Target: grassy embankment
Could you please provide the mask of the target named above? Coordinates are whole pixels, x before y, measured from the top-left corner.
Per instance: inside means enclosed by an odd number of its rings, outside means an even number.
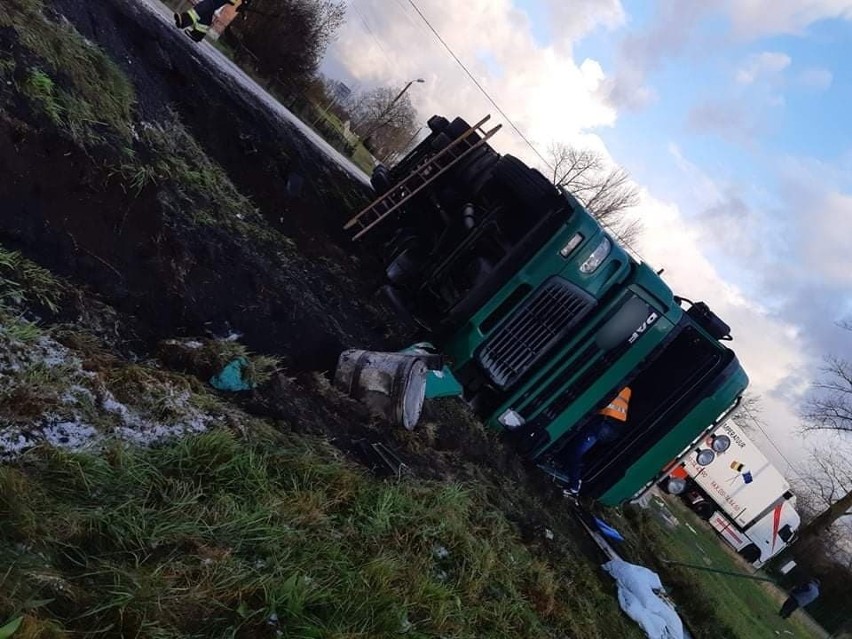
[[[816,636],[813,626],[798,613],[788,621],[782,620],[777,614],[781,604],[780,592],[768,583],[709,571],[716,570],[766,578],[762,571],[758,571],[742,560],[720,540],[710,527],[675,499],[662,500],[655,496],[648,510],[629,509],[624,523],[629,535],[628,553],[658,572],[696,635],[709,638],[727,637],[734,638],[788,636],[804,639]],[[679,523],[674,526],[667,524],[663,514],[668,509]],[[711,569],[707,571],[689,567],[665,564],[663,560]]]
[[[113,311],[5,248],[0,263],[0,423],[4,459],[0,471],[0,627],[10,620],[20,638],[72,636],[209,637],[225,636],[350,637],[412,636],[483,637],[640,636],[621,614],[594,564],[572,550],[570,538],[561,535],[559,556],[572,560],[554,563],[539,546],[524,546],[516,529],[486,495],[488,486],[417,480],[379,481],[364,473],[323,440],[279,431],[279,425],[249,416],[213,394],[194,377],[166,370],[156,360],[128,361],[97,324],[114,326]],[[180,147],[162,146],[159,124],[148,131],[135,120],[133,86],[97,47],[85,42],[68,25],[45,17],[36,0],[11,0],[0,28],[13,32],[15,51],[0,64],[7,86],[1,107],[15,108],[17,127],[53,127],[105,162],[105,170],[125,185],[128,197],[152,183],[181,205],[174,211],[202,224],[223,224],[254,241],[264,227],[253,219],[251,207],[188,137]],[[86,316],[61,325],[50,318]],[[29,105],[32,123],[20,108],[21,98]]]

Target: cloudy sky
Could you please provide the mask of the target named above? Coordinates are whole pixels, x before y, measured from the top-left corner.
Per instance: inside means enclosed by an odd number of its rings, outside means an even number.
[[[763,417],[773,444],[795,461],[812,442],[798,437],[797,407],[827,353],[852,357],[852,335],[834,324],[852,316],[852,126],[848,115],[852,98],[852,0],[572,0],[468,0],[462,3],[414,0],[423,15],[542,155],[554,141],[595,148],[629,171],[643,194],[636,212],[645,229],[638,248],[643,259],[665,271],[665,279],[681,296],[704,300],[733,327],[734,346],[764,404]],[[409,0],[349,0],[346,22],[322,69],[359,90],[381,85],[397,87],[420,76],[409,95],[424,119],[432,114],[461,115],[472,122],[487,112],[504,121],[437,39]],[[494,147],[540,165],[536,155],[508,126],[494,140]],[[769,443],[765,451],[783,463]]]

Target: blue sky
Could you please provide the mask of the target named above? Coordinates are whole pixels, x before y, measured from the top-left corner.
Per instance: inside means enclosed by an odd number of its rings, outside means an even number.
[[[733,326],[737,350],[765,404],[766,427],[792,457],[819,441],[798,437],[798,409],[826,353],[852,357],[852,335],[834,324],[852,313],[852,130],[847,117],[852,91],[852,0],[572,0],[469,0],[450,9],[441,0],[415,0],[421,11],[542,154],[553,141],[592,148],[629,171],[643,195],[634,214],[644,226],[639,252],[655,266],[665,267],[667,281],[685,297],[705,299]],[[484,112],[499,116],[412,10],[408,0],[349,0],[349,19],[323,68],[361,87],[401,85],[415,76],[427,79],[409,94],[424,120],[434,112],[477,120]],[[506,126],[494,146],[540,165],[537,156]]]

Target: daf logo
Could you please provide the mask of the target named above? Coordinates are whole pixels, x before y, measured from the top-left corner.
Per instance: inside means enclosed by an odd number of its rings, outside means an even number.
[[[629,339],[628,342],[632,344],[653,324],[658,317],[658,315],[656,312],[652,312],[638,328],[634,332]]]

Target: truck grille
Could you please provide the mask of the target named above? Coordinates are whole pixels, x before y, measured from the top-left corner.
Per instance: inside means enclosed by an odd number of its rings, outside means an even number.
[[[595,306],[595,298],[562,278],[553,277],[540,287],[527,301],[496,329],[491,337],[480,350],[478,357],[480,365],[498,387],[505,388],[519,379],[555,342],[561,338]]]

